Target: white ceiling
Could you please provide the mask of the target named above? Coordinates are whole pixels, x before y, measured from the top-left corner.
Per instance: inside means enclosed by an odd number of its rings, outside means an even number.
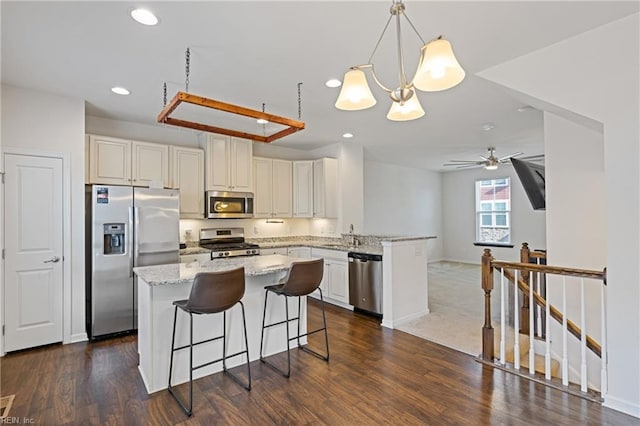
[[[366,63],[388,17],[390,1],[342,1],[282,2],[265,1],[151,2],[112,1],[56,2],[1,1],[2,39],[2,82],[84,99],[88,115],[153,125],[163,105],[163,83],[167,82],[169,99],[179,90],[185,90],[185,48],[191,51],[189,92],[259,110],[265,102],[267,112],[297,119],[297,82],[302,82],[302,117],[307,129],[274,143],[280,146],[309,149],[343,141],[341,135],[347,131],[356,135],[351,141],[365,146],[365,158],[421,168],[442,169],[442,164],[451,159],[478,159],[488,146],[495,146],[499,157],[521,150],[527,155],[542,154],[542,114],[539,110],[516,111],[524,104],[500,88],[474,75],[478,72],[638,11],[638,1],[562,2],[406,1],[406,13],[426,41],[443,34],[451,43],[468,77],[457,87],[440,93],[418,93],[426,116],[411,122],[391,122],[385,118],[390,102],[385,93],[369,80],[378,105],[366,111],[342,112],[333,106],[340,89],[325,88],[326,79],[341,78],[349,66]],[[395,50],[395,26],[390,28],[373,60],[380,78],[388,87],[397,85],[397,54]],[[405,66],[410,79],[415,69],[421,42],[403,21]],[[129,17],[130,10],[144,5],[158,16],[161,23],[153,28],[140,25]],[[132,94],[125,97],[112,94],[109,88],[118,85],[128,88]],[[496,125],[493,131],[482,131],[483,122]]]

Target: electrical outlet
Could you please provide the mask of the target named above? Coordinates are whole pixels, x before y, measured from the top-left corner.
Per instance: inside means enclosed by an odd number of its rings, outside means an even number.
[[[415,256],[421,256],[422,254],[422,248],[420,247],[415,247],[414,252]]]
[[[254,226],[253,230],[254,234],[257,234],[255,235],[259,234],[258,226]]]

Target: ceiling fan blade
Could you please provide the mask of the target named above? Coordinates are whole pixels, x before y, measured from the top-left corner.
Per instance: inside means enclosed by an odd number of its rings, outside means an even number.
[[[474,168],[479,167],[479,166],[484,163],[475,163],[477,164],[472,164],[460,165],[455,168],[461,169],[466,168]]]
[[[521,152],[517,152],[512,154],[499,158],[499,161],[502,162],[511,158],[514,157],[524,154]]]
[[[536,160],[544,158],[546,156],[543,154],[537,154],[539,155],[533,155],[519,158],[521,159],[519,160]]]
[[[475,164],[480,162],[477,161],[463,160],[449,160],[449,162],[454,163],[467,163],[471,164],[471,163]]]

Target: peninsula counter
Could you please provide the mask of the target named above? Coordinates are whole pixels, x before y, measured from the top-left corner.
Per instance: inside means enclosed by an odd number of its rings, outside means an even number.
[[[171,303],[176,300],[187,299],[196,273],[228,270],[243,266],[245,270],[246,289],[242,301],[245,307],[250,361],[258,360],[265,292],[264,286],[276,283],[285,276],[292,262],[303,259],[280,255],[240,257],[226,259],[216,259],[211,261],[141,267],[133,268],[137,277],[138,335],[139,371],[149,394],[167,388],[174,308]],[[237,305],[227,312],[227,353],[235,353],[244,349],[241,307]],[[222,313],[210,315],[194,315],[194,342],[222,335]],[[265,356],[286,350],[286,329],[282,326],[269,328],[265,332]],[[200,345],[194,349],[194,366],[220,357],[222,353],[222,342],[218,341]],[[188,382],[189,351],[186,349],[175,353],[173,378],[172,383],[176,384]],[[270,297],[267,309],[267,323],[285,320],[285,304],[282,298]],[[189,344],[188,315],[180,311],[177,318],[176,337],[176,346]],[[217,363],[194,371],[194,379],[208,375],[222,370],[222,363]],[[306,298],[302,298],[301,333],[306,333]],[[227,364],[229,368],[245,363],[245,359],[240,356],[228,360]],[[297,303],[289,303],[289,318],[297,317]],[[293,337],[297,330],[296,321],[289,325]]]

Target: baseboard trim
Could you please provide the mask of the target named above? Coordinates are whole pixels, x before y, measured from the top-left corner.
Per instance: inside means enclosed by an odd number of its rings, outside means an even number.
[[[640,419],[640,404],[634,403],[614,397],[606,395],[602,404],[603,406],[629,415]]]
[[[86,332],[82,333],[73,334],[68,342],[64,342],[65,344],[69,344],[87,341],[88,340],[88,336]]]

